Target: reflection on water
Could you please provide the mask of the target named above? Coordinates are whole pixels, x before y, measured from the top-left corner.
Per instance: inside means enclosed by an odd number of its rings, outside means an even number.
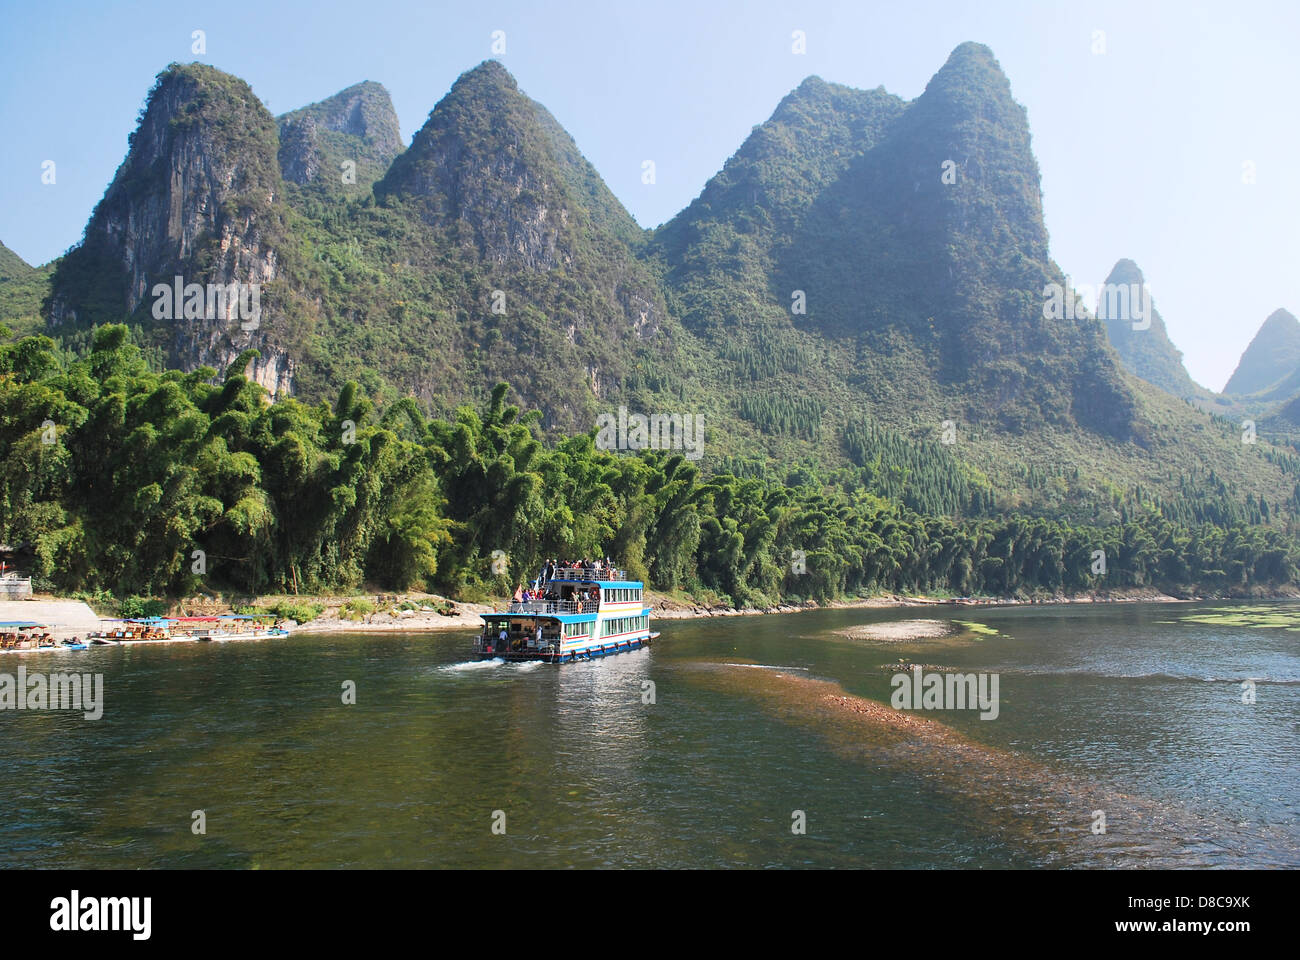
[[[13,655],[0,669],[54,670],[68,666],[105,674],[105,719],[86,723],[77,713],[0,712],[0,865],[49,867],[570,866],[914,867],[1300,865],[1296,734],[1300,727],[1300,636],[1287,630],[1171,622],[1168,606],[980,609],[978,619],[1000,634],[962,642],[906,641],[884,623],[912,618],[893,610],[864,610],[668,623],[654,648],[566,666],[465,661],[466,637],[458,635],[302,636],[283,642],[92,649],[79,654]],[[985,722],[974,712],[888,710],[892,664],[913,661],[944,669],[1000,674],[999,719]],[[970,618],[970,610],[930,608],[925,618]],[[1256,703],[1243,704],[1241,682],[1254,677]],[[207,834],[190,832],[196,810],[205,811]],[[791,833],[795,810],[804,812],[807,834]],[[1106,833],[1093,833],[1096,810],[1105,811]],[[498,810],[507,820],[504,836],[491,832]],[[356,685],[356,705],[342,702],[348,681]]]

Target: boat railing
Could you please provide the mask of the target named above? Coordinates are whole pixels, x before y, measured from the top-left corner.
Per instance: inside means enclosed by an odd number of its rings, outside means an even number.
[[[581,601],[546,599],[515,601],[510,603],[506,612],[513,614],[568,614],[593,613],[597,611],[598,603],[594,600]]]
[[[603,567],[599,569],[592,567],[585,567],[578,565],[561,565],[555,572],[554,579],[564,580],[569,579],[588,580],[621,581],[627,580],[627,575],[625,570]]]

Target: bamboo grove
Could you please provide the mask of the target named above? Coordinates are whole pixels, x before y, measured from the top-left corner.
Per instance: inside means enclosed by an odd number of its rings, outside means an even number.
[[[594,431],[545,444],[536,413],[520,413],[501,383],[483,408],[461,407],[450,422],[428,419],[411,399],[379,411],[349,383],[333,405],[269,400],[263,388],[243,377],[248,355],[225,371],[152,372],[123,326],[103,326],[82,358],[61,355],[45,336],[0,345],[0,541],[27,550],[38,586],[63,592],[106,591],[125,596],[185,596],[196,592],[277,593],[343,592],[367,585],[401,590],[422,588],[473,600],[534,575],[545,557],[610,556],[657,590],[689,590],[743,607],[878,592],[920,591],[1007,596],[1151,586],[1167,590],[1237,593],[1295,583],[1300,559],[1293,537],[1275,524],[1177,523],[1148,508],[1110,525],[1082,528],[1042,517],[917,513],[902,499],[871,492],[869,465],[826,471],[797,467],[776,478],[709,474],[673,451],[612,452],[595,449]],[[854,436],[856,460],[870,459],[872,435]]]

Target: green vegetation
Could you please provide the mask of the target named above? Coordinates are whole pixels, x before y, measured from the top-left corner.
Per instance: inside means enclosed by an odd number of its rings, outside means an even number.
[[[1233,606],[1231,607],[1215,608],[1182,617],[1180,622],[1213,625],[1236,626],[1256,628],[1283,628],[1300,633],[1300,609],[1286,609],[1269,606]]]
[[[376,609],[375,604],[367,598],[356,598],[346,601],[340,611],[340,618],[356,621],[363,620],[366,616],[374,613]]]
[[[632,575],[661,590],[717,591],[737,606],[767,606],[786,599],[824,599],[875,591],[943,591],[1011,595],[1149,585],[1223,592],[1265,589],[1296,581],[1300,557],[1294,539],[1270,525],[1177,523],[1135,503],[1119,522],[1087,527],[1036,517],[926,515],[870,491],[871,467],[703,475],[697,465],[662,450],[623,456],[595,449],[594,430],[547,445],[533,413],[509,404],[502,383],[482,410],[462,406],[451,421],[427,420],[409,397],[379,411],[350,383],[333,405],[267,400],[265,392],[242,375],[243,357],[219,381],[214,370],[151,372],[122,325],[96,330],[89,357],[64,363],[46,337],[27,337],[0,349],[0,541],[31,545],[35,573],[66,591],[111,591],[120,596],[181,596],[205,587],[248,594],[347,591],[369,581],[401,591],[416,586],[460,598],[504,591],[539,571],[544,556],[616,556]],[[302,620],[320,613],[286,601],[276,612]],[[1096,549],[1108,558],[1105,576],[1091,574]],[[507,557],[507,572],[493,574],[493,557]],[[361,614],[369,604],[349,600],[349,613]]]
[[[289,619],[301,623],[305,623],[318,617],[325,609],[323,605],[318,603],[302,603],[283,600],[275,603],[266,609],[280,619]]]
[[[42,303],[49,293],[50,283],[58,261],[36,268],[31,267],[0,242],[0,319],[13,335],[24,336],[41,332],[45,324],[40,310]],[[0,337],[9,335],[0,333]]]

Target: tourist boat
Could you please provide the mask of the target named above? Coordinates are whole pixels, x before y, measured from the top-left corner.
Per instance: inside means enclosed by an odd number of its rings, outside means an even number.
[[[147,618],[101,619],[99,628],[87,635],[87,642],[97,645],[113,645],[146,642],[160,642],[174,639],[171,634],[171,619],[156,617]]]
[[[49,632],[50,625],[32,621],[0,621],[0,652],[17,652],[27,650],[50,649],[56,646]]]
[[[182,617],[173,619],[174,631],[182,634],[188,639],[199,641],[217,641],[280,638],[289,636],[289,630],[279,625],[277,616],[268,615],[229,615],[202,617]]]
[[[625,571],[574,566],[561,566],[536,580],[542,595],[539,599],[512,601],[504,611],[480,614],[485,623],[482,631],[475,639],[472,651],[474,658],[561,663],[591,659],[647,646],[660,635],[649,630],[651,608],[644,603],[642,582],[626,579]]]

